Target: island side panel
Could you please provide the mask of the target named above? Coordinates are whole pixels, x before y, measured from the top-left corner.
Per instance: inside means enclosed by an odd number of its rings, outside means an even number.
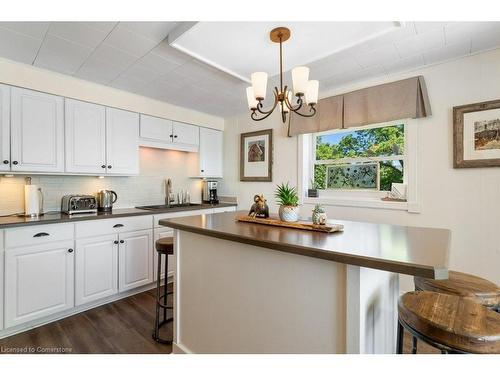
[[[394,354],[396,349],[397,311],[397,301],[399,297],[399,274],[356,266],[348,265],[347,270],[346,301],[347,305],[346,320],[346,346],[348,354],[367,354],[371,353],[380,354]]]
[[[346,275],[345,265],[333,262],[253,246],[182,231],[176,230],[176,312],[174,351],[192,353],[345,353]]]

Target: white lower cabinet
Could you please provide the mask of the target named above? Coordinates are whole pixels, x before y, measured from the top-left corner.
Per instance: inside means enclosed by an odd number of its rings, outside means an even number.
[[[0,332],[3,328],[3,325],[4,321],[3,317],[4,307],[4,284],[3,286],[4,278],[4,260],[3,239],[3,232],[4,231],[0,230]]]
[[[169,237],[173,237],[173,229],[164,227],[162,228],[154,228],[154,244],[159,238]],[[156,281],[158,276],[158,272],[157,268],[158,264],[158,254],[155,248],[153,248],[154,256],[154,281]],[[170,274],[174,269],[174,259],[173,255],[168,255],[168,273]],[[165,278],[164,267],[164,256],[162,259],[162,270],[160,276],[161,280]]]
[[[145,285],[153,282],[153,252],[152,248],[153,238],[153,231],[151,229],[119,234],[119,291],[121,292]]]
[[[75,303],[77,306],[91,302],[118,293],[118,236],[113,234],[104,236],[82,239],[76,241],[75,252]]]
[[[73,248],[74,240],[57,242],[34,246],[6,249],[5,254],[5,295],[4,324],[6,328],[47,316],[74,307],[74,253]]]

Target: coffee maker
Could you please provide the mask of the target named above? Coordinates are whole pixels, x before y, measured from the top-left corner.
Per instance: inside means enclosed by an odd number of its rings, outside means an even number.
[[[204,203],[216,204],[220,203],[219,202],[217,194],[217,181],[204,180],[203,182],[202,199]]]

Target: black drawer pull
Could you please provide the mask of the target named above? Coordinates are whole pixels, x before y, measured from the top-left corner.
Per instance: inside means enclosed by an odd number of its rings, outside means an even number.
[[[118,240],[116,240],[112,243],[117,244],[119,243]]]
[[[68,253],[73,253],[74,250],[70,248],[69,250],[68,248]]]
[[[124,240],[120,240],[120,242],[122,245],[125,241]]]
[[[122,224],[116,224],[112,227],[115,228],[119,228],[125,226]]]
[[[49,233],[43,232],[41,232],[36,234],[32,237],[40,237],[49,236]]]
[[[4,159],[3,164],[9,164],[9,160],[5,160]]]

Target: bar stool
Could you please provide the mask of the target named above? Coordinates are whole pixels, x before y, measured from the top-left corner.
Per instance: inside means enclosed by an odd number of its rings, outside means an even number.
[[[153,339],[158,342],[164,344],[171,344],[173,340],[167,340],[160,338],[160,332],[159,334],[160,327],[169,322],[173,321],[173,318],[167,318],[167,310],[172,310],[172,307],[167,306],[167,295],[172,294],[172,292],[167,292],[168,255],[173,255],[173,237],[164,237],[166,238],[161,238],[156,241],[155,245],[158,256],[157,276],[156,299],[156,310],[155,325],[153,335]],[[164,269],[165,275],[163,294],[161,292],[161,280],[162,256],[165,256],[165,265]],[[160,321],[161,308],[163,311],[163,319]]]
[[[430,279],[414,276],[415,291],[430,291],[434,292],[454,295],[470,299],[487,307],[500,312],[500,287],[493,283],[485,279],[469,274],[453,271],[449,271],[449,278],[441,280]],[[417,338],[413,337],[412,353],[416,353],[417,349]]]
[[[397,353],[401,354],[403,350],[403,341],[405,329],[413,336],[439,349],[443,353],[466,353],[487,354],[500,353],[500,314],[470,299],[453,295],[424,291],[417,291],[404,294],[398,301],[398,320]]]

